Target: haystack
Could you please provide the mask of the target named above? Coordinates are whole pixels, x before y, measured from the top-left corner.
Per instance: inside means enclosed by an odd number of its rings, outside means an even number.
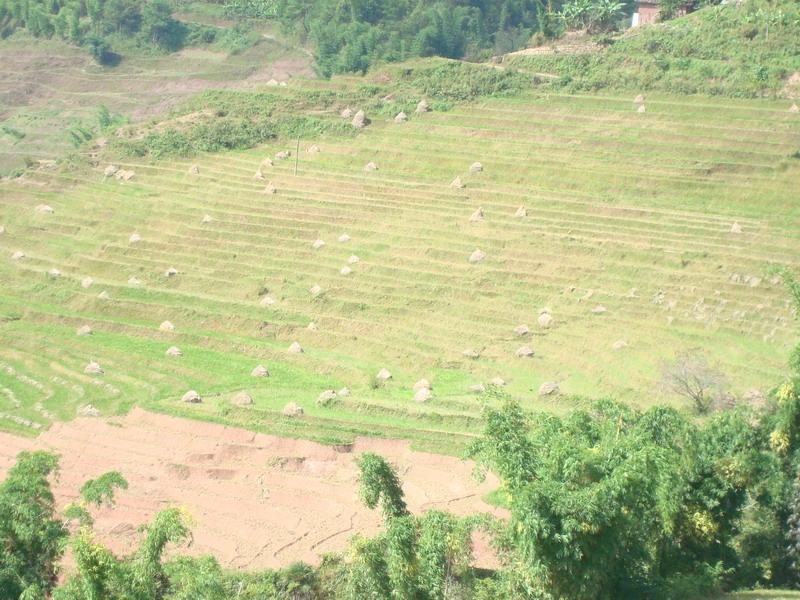
[[[271,306],[275,304],[275,300],[272,297],[268,296],[264,296],[260,301],[260,305],[263,306]]]
[[[431,399],[433,394],[429,388],[421,388],[415,392],[414,401],[420,403],[425,402]]]
[[[453,189],[463,189],[465,186],[460,177],[456,177],[450,184],[450,188]]]
[[[103,291],[98,294],[98,299],[103,300],[110,300],[110,295],[107,291]]]
[[[430,109],[429,105],[425,99],[422,99],[417,105],[415,111],[418,114],[427,113]]]
[[[35,207],[35,211],[38,213],[45,214],[52,214],[55,212],[53,208],[48,205],[44,204],[40,204]]]
[[[475,360],[479,358],[481,353],[473,349],[465,349],[462,353],[462,355],[466,358]]]
[[[78,336],[82,336],[91,335],[92,331],[91,327],[87,325],[83,325],[77,329],[76,333]]]
[[[380,381],[387,381],[391,379],[392,379],[392,375],[387,369],[383,368],[376,374],[376,379]]]
[[[170,278],[178,274],[178,270],[173,267],[169,267],[165,272],[165,277]]]
[[[522,346],[515,353],[517,357],[525,358],[534,357],[534,351],[528,346]]]
[[[377,171],[379,169],[378,168],[377,164],[371,161],[363,168],[367,172]]]
[[[94,278],[86,276],[88,277],[83,278],[81,282],[81,284],[82,288],[87,289],[91,287],[93,283],[93,279]]]
[[[270,182],[264,187],[263,193],[268,194],[266,195],[271,195],[275,194],[277,190],[275,186]]]
[[[340,397],[346,397],[350,395],[350,389],[346,387],[342,387],[336,394]]]
[[[481,249],[477,249],[469,256],[469,263],[475,263],[480,262],[486,258],[486,253],[480,250]]]
[[[171,357],[180,357],[184,354],[183,353],[179,348],[175,346],[171,346],[166,350],[165,355]]]
[[[598,305],[591,310],[592,314],[603,314],[607,312],[607,311],[606,307],[602,305]]]
[[[624,348],[628,345],[626,341],[622,340],[618,340],[614,342],[613,341],[612,348],[613,350],[618,351]]]
[[[494,378],[489,382],[492,386],[502,387],[506,385],[506,381],[500,377],[499,376]]]
[[[528,335],[530,331],[527,325],[522,324],[514,328],[514,333],[519,336],[523,336]]]
[[[482,383],[477,383],[479,384],[474,384],[470,386],[469,385],[468,391],[472,393],[480,394],[485,392],[486,390],[486,386]]]
[[[637,112],[640,113],[644,113],[646,112],[646,108],[644,104],[642,104],[638,106]]]
[[[135,177],[135,172],[131,170],[120,170],[115,174],[116,178],[125,182],[129,181]]]
[[[188,174],[193,175],[198,175],[200,171],[199,170],[199,166],[195,164],[189,168],[188,173]]]
[[[641,94],[638,94],[634,99],[634,103],[638,105],[639,104],[643,104],[645,101],[645,96]]]
[[[100,417],[101,413],[94,405],[90,404],[86,404],[78,407],[77,412],[78,417]]]
[[[194,390],[189,390],[181,398],[182,402],[189,403],[201,403],[202,399],[200,395]]]
[[[128,284],[131,285],[137,285],[141,284],[141,282],[137,277],[133,276],[130,276],[128,280]]]
[[[285,405],[282,411],[283,416],[290,417],[294,417],[301,416],[305,413],[302,408],[294,402],[290,402]]]
[[[321,239],[316,239],[313,243],[312,245],[313,249],[317,250],[325,246],[325,242]]]
[[[272,87],[276,87],[280,84],[279,83],[276,79],[272,78],[271,79],[267,81],[266,85]]]
[[[739,234],[743,231],[741,226],[738,222],[734,222],[732,226],[731,227],[730,232],[735,234]]]
[[[338,242],[343,243],[350,241],[350,236],[346,233],[342,233],[338,238]]]
[[[137,243],[141,241],[142,240],[141,235],[135,232],[130,235],[129,239],[129,243]]]
[[[538,316],[537,321],[538,325],[543,328],[549,328],[552,324],[554,320],[552,316],[549,312],[543,312]]]
[[[317,296],[321,294],[323,292],[323,288],[317,284],[315,284],[309,289],[309,293],[313,296]]]
[[[254,377],[269,377],[270,374],[267,368],[260,364],[255,367],[251,371],[250,375]]]
[[[318,331],[318,326],[315,322],[311,321],[307,326],[306,329],[311,332],[315,332]]]
[[[352,126],[357,129],[361,129],[368,125],[370,121],[366,116],[363,110],[359,110],[354,116],[351,122]]]
[[[515,218],[523,218],[527,216],[527,211],[525,207],[524,206],[520,206],[516,211],[514,215]]]
[[[4,226],[0,225],[0,235],[4,234],[6,230]]]
[[[340,274],[344,276],[350,275],[352,273],[352,269],[348,266],[344,265],[340,270]]]
[[[231,398],[230,403],[236,406],[248,406],[253,404],[253,399],[246,391],[241,391],[236,394]]]
[[[360,260],[360,258],[356,255],[352,255],[347,259],[348,264],[355,264],[359,262]]]
[[[480,207],[474,212],[473,212],[469,219],[470,224],[471,223],[477,223],[483,221],[484,217],[483,209]]]
[[[430,382],[425,378],[418,380],[413,386],[412,388],[415,392],[421,389],[432,389]]]
[[[48,275],[52,278],[59,278],[61,275],[61,271],[56,268],[52,268],[48,271]]]
[[[176,330],[174,324],[167,320],[166,320],[160,324],[159,329],[160,331],[169,332]]]
[[[100,375],[104,374],[104,370],[101,368],[100,364],[94,361],[92,361],[85,367],[84,372],[86,374]]]
[[[316,403],[319,406],[327,406],[337,399],[337,394],[335,390],[329,389],[321,392],[317,398]]]
[[[353,113],[352,109],[348,108],[344,108],[340,113],[340,117],[344,119],[350,119],[353,117]]]
[[[13,260],[20,260],[25,257],[25,253],[21,251],[16,251],[12,253],[11,258]]]
[[[104,170],[104,177],[110,177],[116,174],[116,173],[119,169],[118,167],[112,164],[109,164]]]
[[[201,221],[204,225],[213,221],[213,219],[210,215],[206,214],[205,214],[202,219]]]
[[[293,353],[303,353],[303,350],[299,343],[295,341],[289,346],[288,351],[288,352]]]
[[[794,103],[790,106],[789,111],[789,112],[795,114],[800,113],[800,107],[795,103]]]
[[[311,145],[306,151],[310,154],[316,154],[320,152],[320,147],[317,145]]]
[[[482,172],[483,168],[482,163],[478,162],[474,162],[469,168],[469,172],[475,173]]]
[[[401,112],[397,114],[394,118],[394,122],[398,124],[404,123],[408,121],[408,117],[406,113],[401,111]]]
[[[278,160],[284,160],[288,159],[291,155],[291,151],[287,150],[283,150],[278,152],[275,154],[275,159]]]
[[[541,396],[557,395],[560,391],[558,382],[545,382],[539,387],[538,394]]]

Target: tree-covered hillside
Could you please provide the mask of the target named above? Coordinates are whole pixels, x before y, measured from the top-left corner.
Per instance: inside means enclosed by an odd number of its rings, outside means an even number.
[[[534,31],[539,29],[544,15],[555,10],[561,2],[546,3],[541,0],[441,0],[433,3],[420,0],[353,0],[342,2],[335,0],[280,0],[277,11],[282,24],[289,29],[303,31],[315,45],[317,63],[323,74],[353,71],[364,71],[377,61],[395,61],[417,56],[441,56],[455,58],[480,55],[484,49],[499,54],[526,45]]]

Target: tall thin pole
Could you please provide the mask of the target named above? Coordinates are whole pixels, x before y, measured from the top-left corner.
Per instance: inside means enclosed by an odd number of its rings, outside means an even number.
[[[300,146],[300,142],[299,137],[297,140],[295,158],[294,175],[296,176],[298,171],[299,151]]]

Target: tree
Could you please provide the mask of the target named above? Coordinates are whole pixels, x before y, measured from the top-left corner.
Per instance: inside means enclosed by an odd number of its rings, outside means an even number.
[[[719,403],[725,399],[727,387],[727,381],[723,373],[709,365],[704,356],[696,352],[689,352],[677,356],[673,361],[662,366],[662,385],[668,390],[690,400],[698,414],[706,414],[711,410],[715,403]]]
[[[56,515],[54,497],[50,487],[49,477],[57,475],[58,461],[55,455],[43,452],[23,452],[18,455],[16,463],[9,471],[6,479],[0,486],[0,598],[19,598],[24,594],[30,598],[40,597],[52,588],[56,579],[58,562],[61,557],[68,533],[63,523]]]
[[[471,574],[469,565],[472,556],[471,533],[476,525],[475,519],[460,519],[448,513],[432,510],[419,517],[409,514],[405,503],[400,482],[394,469],[380,456],[367,452],[359,458],[361,498],[369,508],[381,507],[387,531],[372,539],[356,538],[351,542],[345,590],[347,597],[360,600],[364,598],[410,600],[445,600],[452,597],[452,591],[468,582]]]
[[[90,54],[98,64],[108,64],[111,60],[112,55],[111,46],[104,38],[94,34],[89,34],[86,38],[84,42]]]
[[[149,41],[163,49],[171,51],[179,49],[182,45],[185,34],[185,27],[179,22],[172,18],[172,8],[166,0],[152,0],[144,5],[142,12],[141,30],[144,37]]]

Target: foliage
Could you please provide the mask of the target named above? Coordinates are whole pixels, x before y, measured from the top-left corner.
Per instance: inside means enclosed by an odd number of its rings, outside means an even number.
[[[176,50],[183,46],[188,28],[172,17],[172,8],[166,0],[87,0],[80,2],[73,0],[0,0],[0,21],[8,31],[23,27],[36,37],[57,37],[78,45],[83,45],[99,64],[112,64],[116,59],[108,37],[113,34],[124,37],[137,39],[143,44],[155,46],[166,51]]]
[[[278,13],[278,0],[227,0],[224,5],[224,12],[227,17],[239,17],[265,19],[271,19],[277,17]]]
[[[782,409],[755,420],[746,407],[721,414],[702,426],[671,409],[658,407],[642,412],[608,401],[600,401],[589,410],[578,410],[564,419],[551,415],[528,416],[512,401],[501,410],[488,410],[485,437],[472,446],[471,455],[500,475],[510,497],[512,517],[500,541],[508,567],[500,578],[505,589],[530,591],[559,598],[676,597],[676,589],[709,591],[722,586],[788,583],[785,553],[773,543],[758,540],[780,539],[792,482],[796,476],[793,457],[798,450],[796,413],[781,417]],[[775,435],[775,420],[786,425]]]
[[[344,585],[345,597],[353,600],[365,598],[385,598],[443,600],[456,596],[455,590],[470,587],[471,581],[470,561],[472,557],[471,534],[476,524],[476,519],[461,519],[448,513],[432,510],[419,517],[410,514],[406,507],[400,482],[395,470],[381,457],[372,453],[363,453],[358,460],[360,472],[360,496],[367,507],[374,508],[380,504],[387,531],[372,539],[356,537],[351,544]]]
[[[593,33],[605,32],[615,29],[624,13],[625,3],[614,0],[572,0],[564,5],[561,15],[569,29],[585,29]]]
[[[58,461],[54,455],[43,452],[23,452],[18,455],[16,464],[9,470],[6,478],[0,486],[0,598],[18,598],[23,594],[31,598],[41,597],[43,593],[51,589],[56,579],[58,562],[61,556],[67,535],[67,530],[55,513],[55,502],[48,479],[57,473]]]
[[[476,50],[493,48],[497,43],[506,45],[510,39],[524,44],[536,28],[547,27],[541,23],[540,14],[547,10],[539,0],[439,0],[429,3],[412,0],[350,0],[343,3],[336,0],[279,0],[277,7],[278,19],[286,30],[299,32],[311,38],[316,49],[315,56],[319,70],[324,75],[353,71],[364,72],[376,63],[398,61],[413,57],[434,55],[452,58],[461,58]]]
[[[361,499],[368,508],[373,509],[380,504],[385,519],[403,516],[408,514],[400,482],[393,468],[379,456],[373,453],[363,453],[358,460],[358,465],[360,470],[359,485],[359,491]]]
[[[531,78],[513,70],[498,70],[485,66],[480,66],[454,61],[431,67],[416,69],[404,76],[404,82],[428,97],[449,101],[467,101],[483,96],[498,96],[515,94],[531,86]]]
[[[742,97],[759,97],[766,91],[776,93],[781,89],[786,78],[800,69],[800,5],[790,0],[750,0],[745,3],[730,2],[723,5],[708,7],[686,16],[662,23],[639,28],[620,38],[605,50],[590,54],[517,57],[509,62],[513,65],[531,71],[553,73],[560,77],[551,85],[570,91],[593,91],[606,88],[636,91],[657,90],[680,94],[703,94]]]

